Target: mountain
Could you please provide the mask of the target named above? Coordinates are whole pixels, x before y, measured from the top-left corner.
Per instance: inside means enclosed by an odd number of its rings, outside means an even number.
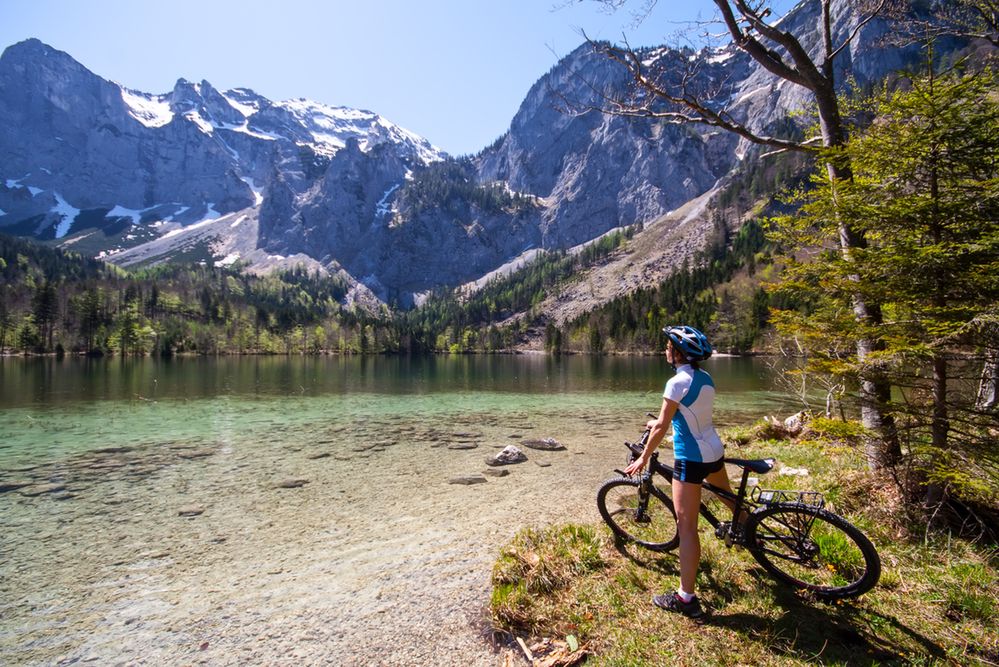
[[[444,154],[427,141],[371,112],[323,105],[303,99],[274,103],[248,89],[218,91],[205,80],[198,84],[181,79],[170,93],[155,95],[129,89],[91,73],[71,57],[34,39],[8,47],[0,58],[0,170],[0,230],[78,246],[113,259],[126,249],[158,238],[188,238],[188,231],[239,212],[255,216],[273,190],[279,197],[287,187],[297,194],[307,191],[343,149],[376,154],[404,171],[443,159]],[[252,238],[250,246],[261,251],[264,245]],[[260,253],[259,262],[275,253]]]
[[[342,273],[357,285],[357,291],[406,306],[434,287],[472,282],[542,249],[570,248],[629,224],[683,226],[682,232],[658,235],[680,239],[680,247],[695,251],[708,225],[705,215],[668,215],[712,191],[747,160],[751,147],[743,140],[712,128],[583,111],[631,91],[626,70],[585,44],[564,58],[532,87],[503,137],[473,157],[450,158],[421,138],[370,112],[330,107],[304,100],[272,102],[248,89],[217,91],[207,82],[179,81],[171,93],[156,95],[130,90],[92,74],[69,56],[34,39],[9,47],[0,58],[0,230],[68,246],[124,265],[184,259],[218,263],[241,262],[258,272],[293,262]],[[720,49],[645,49],[640,54],[647,67],[663,77],[680,77],[692,65],[697,77],[690,82],[752,128],[765,131],[793,121],[791,115],[809,102],[803,90],[770,74],[733,46]],[[914,52],[879,45],[887,26],[878,20],[862,26],[847,0],[838,0],[832,10],[838,39],[860,29],[839,63],[841,81],[849,74],[863,87],[914,60]],[[818,50],[818,2],[802,2],[781,21],[798,34],[815,34],[809,49]],[[667,272],[671,263],[656,255],[649,264]]]

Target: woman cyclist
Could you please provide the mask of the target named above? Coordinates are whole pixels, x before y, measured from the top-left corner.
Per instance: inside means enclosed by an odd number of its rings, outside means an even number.
[[[666,383],[662,405],[658,418],[648,421],[646,427],[650,432],[642,455],[624,470],[629,475],[634,475],[646,467],[652,455],[667,433],[668,425],[672,424],[675,474],[671,485],[678,525],[680,570],[680,586],[676,591],[654,596],[652,602],[662,609],[681,613],[692,618],[702,617],[705,613],[695,593],[695,587],[700,555],[699,535],[697,530],[698,512],[704,480],[719,488],[731,491],[723,460],[723,444],[713,425],[712,412],[715,389],[710,375],[699,368],[699,363],[712,355],[712,348],[703,333],[689,326],[669,326],[662,329],[668,338],[666,357],[677,373]]]

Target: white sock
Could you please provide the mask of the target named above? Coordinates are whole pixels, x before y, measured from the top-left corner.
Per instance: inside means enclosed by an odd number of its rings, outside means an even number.
[[[685,592],[680,586],[677,590],[677,594],[681,599],[685,603],[690,603],[694,598],[696,594]]]

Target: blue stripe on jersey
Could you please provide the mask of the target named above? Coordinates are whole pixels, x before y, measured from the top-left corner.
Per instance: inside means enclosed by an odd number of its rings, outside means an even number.
[[[698,462],[703,462],[703,458],[698,444],[696,439],[692,433],[686,420],[678,409],[672,420],[673,434],[674,458]]]
[[[695,403],[701,391],[702,387],[706,385],[714,387],[713,382],[709,374],[702,370],[696,370],[693,375],[692,383],[686,394],[680,402],[683,405],[689,407]]]

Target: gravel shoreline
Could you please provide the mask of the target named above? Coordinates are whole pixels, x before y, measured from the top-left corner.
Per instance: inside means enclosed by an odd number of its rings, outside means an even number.
[[[500,421],[471,433],[416,430],[408,435],[405,446],[419,448],[420,456],[404,463],[396,442],[348,450],[323,444],[315,431],[265,447],[271,432],[250,448],[223,442],[159,442],[155,446],[92,452],[55,463],[0,471],[0,486],[31,482],[0,493],[4,539],[0,568],[0,663],[30,665],[97,664],[200,664],[501,665],[505,655],[490,644],[487,617],[490,572],[498,550],[520,527],[566,520],[598,521],[592,497],[597,485],[620,461],[619,438],[604,420],[589,423],[553,425],[543,435],[557,434],[569,445],[568,451],[527,451],[529,461],[508,467],[512,474],[470,486],[447,484],[452,476],[482,473],[485,459],[521,433]],[[462,439],[477,446],[448,450],[446,444]],[[363,434],[349,433],[351,442],[378,442]],[[365,424],[370,433],[382,432],[387,424]],[[34,494],[44,483],[56,485]],[[572,443],[602,443],[586,448]]]

